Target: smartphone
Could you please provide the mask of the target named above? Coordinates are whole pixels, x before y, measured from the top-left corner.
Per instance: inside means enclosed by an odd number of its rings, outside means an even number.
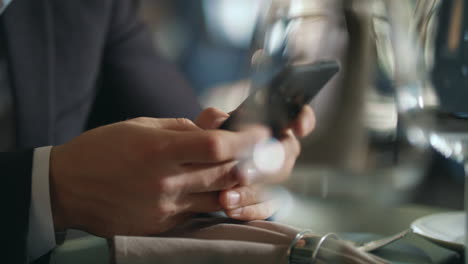
[[[230,116],[219,128],[222,129],[236,131],[242,126],[248,124],[261,124],[270,127],[275,138],[281,138],[282,132],[292,121],[296,119],[304,105],[309,104],[318,93],[340,70],[339,64],[335,61],[322,61],[311,64],[303,65],[286,66],[280,69],[271,69],[268,74],[262,73],[260,77],[261,81],[254,81],[253,91],[248,97]]]

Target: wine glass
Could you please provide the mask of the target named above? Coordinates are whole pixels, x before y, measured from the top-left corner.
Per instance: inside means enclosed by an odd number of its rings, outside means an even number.
[[[312,103],[317,119],[317,126],[313,134],[301,143],[303,152],[293,173],[292,180],[285,185],[295,199],[294,207],[286,218],[287,223],[325,231],[364,232],[378,233],[384,235],[398,232],[407,227],[402,225],[391,227],[392,217],[381,218],[389,207],[400,205],[410,201],[414,190],[423,179],[426,162],[426,149],[415,148],[399,135],[400,127],[394,89],[396,61],[393,57],[396,47],[391,45],[393,25],[388,18],[386,1],[368,0],[272,0],[263,10],[252,44],[252,74],[254,82],[256,75],[275,64],[298,65],[330,60],[339,62],[342,71],[318,95]],[[420,70],[415,74],[408,70],[408,74],[418,85],[425,82],[424,71]],[[380,220],[385,220],[387,225],[383,228]],[[412,68],[409,61],[406,67]],[[328,206],[334,209],[329,212]]]
[[[430,146],[444,156],[463,165],[465,173],[465,195],[464,202],[466,211],[468,204],[467,197],[468,187],[466,177],[468,173],[468,105],[466,101],[468,97],[467,85],[468,77],[468,69],[466,64],[468,60],[468,36],[467,1],[462,0],[448,1],[425,0],[411,1],[388,1],[381,1],[381,6],[385,11],[386,17],[392,26],[387,45],[380,45],[380,53],[383,61],[393,61],[392,65],[388,71],[388,75],[394,78],[399,111],[409,142],[415,145],[425,147]],[[464,240],[466,246],[466,234]],[[465,230],[467,230],[466,219]]]
[[[466,163],[466,145],[468,141],[466,120],[468,111],[464,98],[468,98],[463,88],[468,69],[463,63],[464,43],[468,38],[468,34],[464,34],[464,17],[465,1],[415,0],[271,0],[263,9],[253,38],[251,65],[252,72],[251,87],[256,87],[256,80],[262,80],[262,74],[279,65],[300,65],[326,60],[338,61],[341,66],[341,73],[321,91],[312,103],[317,116],[317,127],[312,136],[302,142],[303,154],[299,160],[291,181],[285,185],[293,196],[296,209],[286,216],[288,223],[324,231],[367,232],[385,235],[398,232],[408,227],[408,222],[397,224],[401,218],[415,219],[413,215],[398,216],[390,207],[411,204],[414,191],[423,180],[428,162],[428,150],[430,145],[449,158]],[[263,167],[274,167],[269,157]]]

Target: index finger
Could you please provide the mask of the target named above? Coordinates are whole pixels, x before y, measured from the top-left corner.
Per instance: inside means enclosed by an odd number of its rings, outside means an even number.
[[[295,135],[299,137],[304,137],[311,133],[314,130],[316,121],[314,112],[310,106],[306,104],[302,109],[298,116],[291,124],[288,128],[292,129],[293,130]]]
[[[230,116],[226,113],[216,108],[207,108],[198,116],[195,122],[196,125],[203,129],[214,129],[218,128],[221,124],[223,122]]]
[[[270,138],[270,131],[266,127],[258,126],[252,126],[243,130],[236,132],[221,130],[192,131],[188,132],[178,132],[174,141],[169,144],[170,148],[169,155],[173,155],[172,158],[176,159],[182,163],[216,163],[233,160],[243,156],[249,150],[253,148],[256,144]]]

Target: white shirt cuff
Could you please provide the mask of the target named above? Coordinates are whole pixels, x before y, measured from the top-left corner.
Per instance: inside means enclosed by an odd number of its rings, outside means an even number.
[[[54,248],[56,244],[51,205],[49,186],[49,169],[51,146],[34,149],[32,175],[31,198],[31,203],[29,215],[28,249],[29,260],[32,261],[46,254]]]

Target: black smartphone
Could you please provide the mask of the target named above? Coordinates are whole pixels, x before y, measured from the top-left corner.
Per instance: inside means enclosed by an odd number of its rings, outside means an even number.
[[[289,66],[279,69],[271,69],[266,73],[262,73],[260,77],[261,81],[254,81],[253,91],[249,96],[231,115],[220,127],[220,129],[237,131],[242,125],[255,123],[269,126],[272,130],[273,137],[281,138],[281,133],[292,121],[296,119],[304,105],[308,104],[329,81],[339,72],[340,68],[339,64],[335,61],[322,61],[311,64]]]

